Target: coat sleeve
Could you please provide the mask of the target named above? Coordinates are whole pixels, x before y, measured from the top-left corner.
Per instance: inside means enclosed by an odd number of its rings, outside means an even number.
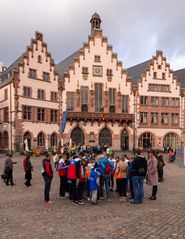
[[[52,173],[50,169],[50,165],[51,164],[47,163],[45,165],[46,174],[47,173],[49,177],[53,177]]]

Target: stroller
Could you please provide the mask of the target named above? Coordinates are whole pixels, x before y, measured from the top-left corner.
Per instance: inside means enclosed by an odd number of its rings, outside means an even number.
[[[174,153],[173,150],[170,150],[168,156],[169,154],[169,162],[173,162],[172,163],[175,161],[176,157],[176,150]]]

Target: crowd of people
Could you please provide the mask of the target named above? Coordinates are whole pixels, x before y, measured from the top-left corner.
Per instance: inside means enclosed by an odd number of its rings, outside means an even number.
[[[149,200],[156,200],[157,198],[158,184],[164,180],[164,174],[163,170],[165,165],[163,158],[163,151],[156,152],[152,150],[149,151],[146,158],[142,150],[138,149],[137,148],[135,157],[127,157],[127,155],[120,156],[116,156],[112,148],[107,146],[101,147],[92,147],[78,146],[80,147],[63,148],[56,152],[46,154],[43,159],[41,173],[44,180],[44,200],[47,205],[51,205],[54,203],[50,198],[50,191],[55,169],[58,175],[60,184],[59,189],[59,196],[61,199],[68,198],[75,204],[83,205],[85,201],[97,204],[99,200],[106,199],[108,203],[111,199],[111,192],[116,191],[119,196],[119,201],[124,202],[128,202],[135,204],[139,204],[143,202],[144,196],[144,182],[152,186],[152,191]],[[12,155],[8,154],[6,156],[4,173],[3,178],[6,185],[15,185],[13,181],[13,165],[17,163],[12,160]],[[25,173],[25,186],[30,187],[31,183],[33,167],[28,154],[23,161],[23,166]],[[169,153],[169,162],[172,155],[172,149]],[[52,166],[52,159],[54,163],[54,170]]]
[[[106,199],[108,203],[111,199],[111,191],[116,190],[119,196],[119,201],[126,202],[128,201],[134,204],[139,204],[143,202],[144,194],[144,181],[153,186],[151,195],[148,199],[152,200],[156,200],[156,198],[158,187],[158,183],[164,181],[163,169],[165,165],[163,158],[163,151],[157,152],[151,150],[148,154],[148,158],[146,159],[143,152],[138,148],[136,152],[136,157],[127,157],[127,155],[121,156],[123,157],[115,156],[113,150],[108,147],[104,147],[98,150],[97,148],[85,149],[81,147],[71,151],[67,148],[64,149],[62,154],[55,153],[53,157],[54,165],[60,179],[59,198],[69,198],[74,204],[84,204],[85,200],[93,204],[97,204],[99,200]],[[53,201],[51,200],[49,195],[53,176],[53,171],[51,161],[53,155],[47,154],[42,163],[42,170],[41,170],[45,183],[44,197],[47,204],[53,204]]]

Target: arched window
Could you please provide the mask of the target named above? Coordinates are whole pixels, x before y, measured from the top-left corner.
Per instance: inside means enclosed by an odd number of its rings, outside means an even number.
[[[53,146],[57,146],[57,134],[56,133],[52,133],[50,140],[50,144],[53,148]]]
[[[8,148],[9,142],[8,143],[9,139],[8,132],[6,131],[4,131],[3,138],[3,146],[6,148]]]
[[[175,147],[180,146],[180,141],[179,136],[175,133],[169,133],[167,134],[166,134],[163,140],[163,146],[166,147],[177,148]]]
[[[121,148],[124,152],[125,151],[129,149],[129,137],[128,133],[126,129],[123,129],[121,133]]]
[[[110,106],[109,109],[110,114],[111,113],[115,113],[115,106]]]
[[[37,137],[37,146],[40,147],[44,147],[45,145],[45,136],[43,132],[40,132]]]
[[[0,131],[0,148],[2,148],[2,133]]]
[[[105,128],[101,130],[99,134],[99,145],[106,145],[104,144],[111,146],[112,144],[112,136],[108,128]]]
[[[84,134],[82,130],[83,129],[81,129],[78,127],[72,130],[74,131],[71,132],[71,136],[72,142],[76,143],[77,144],[84,144]]]
[[[38,63],[42,63],[42,58],[39,54],[38,59]]]
[[[24,137],[24,151],[27,147],[29,151],[30,150],[32,149],[32,137],[30,132],[28,131],[27,130],[24,134],[23,139]]]
[[[81,108],[81,112],[88,112],[88,106],[86,105],[82,105]]]
[[[139,137],[138,146],[141,148],[149,149],[154,147],[155,145],[155,139],[154,135],[148,132],[147,132],[145,133],[144,133]]]

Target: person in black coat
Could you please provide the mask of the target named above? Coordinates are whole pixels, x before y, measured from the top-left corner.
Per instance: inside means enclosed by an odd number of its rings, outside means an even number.
[[[23,160],[23,164],[25,173],[25,180],[26,180],[25,184],[27,187],[31,186],[31,182],[30,184],[32,177],[32,172],[33,168],[30,160],[30,156],[29,155]]]
[[[5,155],[7,156],[5,163],[5,171],[4,169],[6,176],[6,184],[8,187],[9,183],[10,181],[11,186],[15,185],[13,182],[13,165],[17,163],[17,162],[12,161],[12,155],[10,154]]]
[[[147,169],[147,161],[145,157],[143,155],[141,150],[139,149],[137,149],[136,153],[136,157],[134,158],[132,166],[133,168],[133,183],[134,199],[135,200],[130,203],[136,203],[134,204],[142,203],[144,196],[144,179],[146,175]]]

